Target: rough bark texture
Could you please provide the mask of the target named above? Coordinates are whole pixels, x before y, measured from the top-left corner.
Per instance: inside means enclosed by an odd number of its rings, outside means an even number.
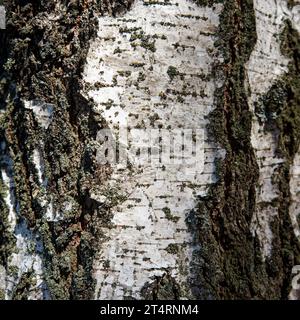
[[[300,79],[300,2],[281,0],[179,0],[134,0],[37,1],[14,0],[3,2],[7,12],[6,30],[0,30],[0,286],[0,299],[295,299],[299,298],[297,267],[300,263],[299,191],[300,183]],[[118,133],[116,128],[124,119],[131,128],[173,129],[203,127],[203,168],[195,173],[189,165],[158,166],[138,165],[133,162],[122,167],[98,162],[105,152],[99,141],[101,129],[106,129],[115,137]],[[128,143],[135,144],[132,135]]]

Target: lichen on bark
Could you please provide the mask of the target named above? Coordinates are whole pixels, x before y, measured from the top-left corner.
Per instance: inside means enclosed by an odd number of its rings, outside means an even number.
[[[80,76],[88,47],[88,42],[95,34],[97,23],[95,16],[96,12],[100,12],[104,9],[94,1],[59,3],[44,1],[12,1],[6,4],[7,14],[7,29],[2,32],[1,76],[2,92],[1,106],[6,120],[5,127],[2,131],[8,144],[14,167],[15,195],[19,202],[21,214],[30,229],[41,237],[44,249],[43,256],[44,274],[52,299],[87,299],[93,297],[92,259],[95,252],[94,240],[100,235],[96,226],[107,221],[109,210],[99,212],[99,204],[90,198],[88,186],[91,176],[96,175],[98,169],[93,159],[95,153],[90,144],[100,127],[105,125],[100,116],[93,113],[90,103],[80,95]],[[24,100],[36,99],[54,104],[54,115],[49,128],[43,130],[36,119],[35,114],[24,107]],[[42,201],[45,193],[50,192],[54,211],[66,213],[65,206],[71,207],[63,221],[50,221],[45,217],[46,209]],[[31,156],[35,149],[39,150],[44,164],[43,179],[47,187],[39,184],[37,170]],[[8,257],[7,249],[12,241],[8,241],[7,237],[3,237],[5,247],[1,245],[1,264],[5,266],[5,261]],[[20,286],[17,292],[25,290],[28,286]],[[5,217],[5,210],[1,210],[1,219]],[[28,273],[23,273],[23,281]],[[2,227],[7,228],[4,220]]]
[[[288,71],[275,82],[267,93],[261,98],[256,107],[256,112],[260,120],[264,126],[264,130],[268,132],[278,132],[277,137],[277,147],[276,154],[286,160],[277,168],[273,179],[273,183],[278,186],[279,196],[274,200],[278,209],[278,215],[272,224],[272,230],[275,235],[272,245],[272,257],[268,263],[270,271],[277,280],[278,284],[281,288],[281,297],[286,299],[290,291],[291,275],[291,271],[294,265],[299,265],[300,261],[300,244],[294,232],[289,212],[291,203],[290,181],[291,177],[290,172],[293,161],[299,149],[300,137],[299,133],[300,119],[300,83],[299,79],[300,47],[300,40],[299,33],[292,26],[291,21],[286,21],[285,26],[279,38],[281,50],[282,54],[289,59]]]
[[[191,214],[192,226],[197,222],[197,227],[193,227],[197,240],[204,245],[195,254],[193,267],[197,270],[198,277],[194,279],[196,295],[201,298],[220,299],[287,299],[290,289],[292,267],[299,262],[299,243],[294,234],[289,212],[290,199],[289,178],[290,164],[299,148],[299,114],[299,66],[299,36],[288,22],[281,36],[282,46],[282,53],[290,59],[289,72],[278,81],[264,98],[262,104],[258,106],[258,114],[264,114],[267,119],[265,127],[272,132],[279,132],[278,152],[288,160],[279,167],[274,183],[278,185],[280,192],[277,204],[280,213],[271,225],[274,235],[271,256],[264,261],[261,256],[259,240],[250,233],[251,218],[256,209],[256,191],[258,179],[258,167],[251,143],[251,115],[247,102],[247,79],[245,73],[245,64],[248,60],[256,40],[254,7],[252,1],[226,1],[220,27],[218,44],[226,61],[223,66],[217,66],[216,72],[225,78],[225,83],[221,90],[216,91],[216,108],[211,114],[211,131],[215,138],[226,150],[226,159],[218,163],[220,182],[211,188],[209,195],[200,202],[197,210]],[[196,284],[201,283],[201,290]]]
[[[91,196],[91,189],[111,178],[111,167],[97,164],[95,141],[99,130],[109,126],[99,112],[95,111],[94,102],[82,96],[82,76],[90,42],[97,34],[97,16],[108,14],[116,17],[131,8],[133,0],[39,1],[3,1],[7,8],[7,30],[0,30],[0,112],[1,168],[5,167],[3,156],[10,156],[13,170],[12,180],[15,185],[10,191],[1,179],[0,181],[0,266],[8,273],[19,275],[19,269],[8,265],[12,253],[17,254],[15,234],[10,230],[9,207],[4,197],[11,191],[19,202],[13,208],[16,212],[17,225],[24,222],[29,231],[42,241],[43,273],[51,299],[91,299],[95,296],[94,259],[105,236],[103,227],[111,228],[111,207],[123,201],[115,190],[110,191],[110,204],[101,203]],[[215,164],[219,180],[210,189],[206,196],[201,197],[196,208],[191,211],[188,221],[195,245],[192,259],[190,281],[193,297],[204,299],[286,299],[289,293],[291,268],[300,262],[299,242],[295,237],[289,215],[291,196],[289,183],[291,166],[299,147],[300,103],[300,87],[299,72],[300,40],[297,32],[288,21],[280,37],[282,54],[289,58],[288,72],[277,81],[256,107],[257,116],[263,116],[265,131],[278,133],[278,154],[287,160],[276,169],[272,183],[278,185],[279,195],[274,201],[279,213],[272,223],[273,238],[271,255],[264,260],[261,255],[259,240],[251,232],[251,219],[257,207],[256,190],[258,183],[259,169],[251,141],[252,115],[247,101],[249,96],[245,66],[256,43],[255,13],[252,0],[192,0],[200,6],[215,10],[214,5],[222,3],[224,7],[221,17],[215,45],[223,61],[215,64],[213,75],[198,74],[203,81],[210,77],[224,84],[215,91],[215,108],[209,116],[208,131],[220,147],[226,150],[225,160],[217,159]],[[167,270],[162,276],[158,276],[144,286],[141,293],[144,299],[179,299],[182,289]],[[14,299],[27,299],[34,284],[35,270],[22,271],[9,295]],[[29,107],[33,101],[51,106],[53,112],[46,127],[42,126],[33,108]],[[132,32],[132,49],[138,43],[148,53],[155,53],[157,48],[149,36]],[[171,83],[184,76],[171,64],[166,72]],[[165,218],[176,223],[179,218],[167,207],[163,207]],[[171,243],[165,249],[172,255],[186,249]],[[178,93],[177,102],[182,103],[187,95],[198,95],[184,90]],[[169,4],[168,0],[143,2],[144,6]],[[137,88],[148,76],[140,71],[135,84]],[[159,118],[157,113],[149,119],[152,127]],[[0,299],[6,298],[7,292],[0,287]],[[186,50],[183,44],[176,43],[173,48]],[[206,21],[207,17],[195,15],[194,19]],[[141,68],[145,65],[137,62],[130,67]],[[108,269],[111,263],[108,259],[102,266]],[[167,93],[161,92],[160,99],[167,99]],[[294,1],[288,1],[288,7],[294,7]],[[113,54],[121,54],[120,47]],[[120,30],[121,35],[129,30]],[[43,164],[38,166],[36,158]]]
[[[224,161],[219,161],[218,168],[219,182],[211,188],[208,196],[201,200],[198,207],[191,215],[192,225],[197,224],[193,228],[197,241],[202,244],[200,250],[194,254],[194,264],[190,267],[195,268],[196,279],[192,279],[197,297],[205,299],[235,299],[260,298],[273,296],[267,288],[269,280],[260,255],[258,241],[252,237],[250,230],[251,219],[255,209],[255,192],[258,176],[258,168],[250,140],[251,134],[251,115],[247,101],[247,91],[245,87],[245,65],[248,60],[256,42],[255,15],[252,1],[241,1],[230,0],[225,2],[223,11],[221,15],[219,32],[216,44],[224,58],[224,64],[215,67],[216,74],[224,78],[224,85],[215,92],[215,101],[216,107],[210,116],[210,132],[215,138],[226,150],[226,156]]]

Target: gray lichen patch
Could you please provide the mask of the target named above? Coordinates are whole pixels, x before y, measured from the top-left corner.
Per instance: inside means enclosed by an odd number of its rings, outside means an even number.
[[[1,146],[1,172],[2,182],[5,188],[2,187],[3,193],[1,194],[6,210],[1,210],[1,215],[2,225],[6,228],[3,231],[3,243],[1,243],[1,254],[2,258],[1,264],[4,268],[1,273],[2,289],[4,293],[5,299],[18,299],[19,297],[38,298],[47,297],[47,288],[44,282],[42,267],[41,254],[42,247],[35,233],[29,230],[28,226],[22,217],[18,200],[16,197],[16,185],[13,167],[13,162],[9,155],[6,141],[2,139]],[[27,274],[30,273],[35,282],[31,281],[27,282]],[[20,282],[26,281],[26,289],[22,284],[19,288]],[[22,289],[26,290],[23,295]]]
[[[180,291],[180,286],[176,281],[169,273],[165,273],[160,277],[155,277],[157,278],[153,281],[145,284],[141,291],[142,295],[145,300],[177,300],[183,295]]]
[[[20,5],[13,1],[8,4],[7,37],[1,39],[1,65],[1,98],[1,111],[5,112],[5,119],[3,131],[8,147],[9,155],[13,162],[12,172],[14,179],[14,193],[18,203],[18,213],[16,233],[12,238],[17,238],[17,247],[22,246],[16,254],[1,247],[1,255],[6,264],[22,261],[17,276],[13,275],[9,283],[18,290],[18,296],[39,299],[63,299],[74,298],[89,299],[93,294],[92,262],[94,253],[93,241],[102,235],[96,227],[108,219],[110,209],[100,212],[99,203],[90,197],[89,187],[103,179],[101,168],[95,164],[95,148],[92,143],[97,131],[105,124],[102,118],[92,111],[91,104],[80,95],[80,73],[88,48],[88,40],[94,35],[97,22],[93,14],[105,10],[93,1],[77,4],[73,3],[67,6],[61,1],[40,4],[30,3]],[[33,276],[40,291],[27,296],[31,261],[35,272]],[[12,243],[5,235],[6,249]],[[32,240],[38,239],[38,245],[33,249]],[[13,291],[6,288],[6,295]],[[4,223],[4,228],[10,229]],[[41,284],[39,277],[44,280]]]

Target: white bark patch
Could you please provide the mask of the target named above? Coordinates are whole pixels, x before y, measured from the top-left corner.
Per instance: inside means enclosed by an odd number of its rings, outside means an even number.
[[[6,189],[6,194],[4,198],[4,200],[8,209],[8,213],[9,231],[13,231],[16,225],[16,220],[17,220],[14,208],[14,202],[15,204],[14,196],[11,191],[14,187],[13,182],[11,178],[6,171],[2,169],[1,172],[2,176],[2,180]]]
[[[5,293],[6,287],[6,280],[5,282],[6,276],[6,270],[1,264],[0,267],[0,290]]]
[[[40,189],[39,202],[44,211],[47,221],[56,222],[60,221],[60,220],[64,219],[64,213],[67,213],[72,210],[72,203],[64,203],[62,210],[56,210],[53,205],[53,197],[48,192],[48,180],[45,176],[45,164],[43,156],[44,144],[42,140],[40,140],[38,148],[34,149],[32,157],[32,161],[35,168],[37,176]],[[45,105],[45,103],[39,101],[40,105]],[[36,116],[39,118],[39,115]]]
[[[0,6],[0,29],[6,29],[6,11],[5,6],[1,5]]]
[[[300,196],[299,198],[300,192],[300,149],[294,159],[293,164],[290,169],[290,181],[291,203],[289,209],[290,218],[292,223],[295,235],[300,242]],[[298,279],[300,279],[300,265],[295,265],[292,272],[293,276],[292,283],[292,288],[288,298],[291,300],[299,300],[300,287]]]
[[[21,221],[17,226],[15,230],[15,236],[17,241],[16,246],[16,252],[9,258],[8,269],[11,271],[7,273],[6,280],[6,299],[12,299],[13,293],[23,274],[27,272],[33,272],[34,274],[28,299],[39,300],[50,298],[44,279],[43,272],[43,265],[41,257],[43,248],[41,243],[35,234],[28,229],[25,221]]]
[[[2,180],[5,186],[5,192],[6,194],[4,198],[8,209],[8,213],[9,231],[13,233],[16,239],[16,246],[14,251],[7,261],[7,270],[0,265],[0,288],[5,292],[5,299],[12,299],[16,287],[20,281],[23,274],[27,272],[34,272],[34,277],[30,289],[29,299],[40,299],[49,298],[48,290],[47,290],[43,276],[43,272],[41,254],[43,249],[40,241],[36,235],[28,228],[25,220],[21,217],[20,212],[19,204],[15,196],[15,187],[13,165],[12,159],[6,154],[2,154],[1,158],[1,162],[3,169],[1,170]],[[2,152],[5,153],[5,143],[2,141]]]
[[[293,163],[293,164],[290,170],[290,189],[292,201],[291,203],[289,213],[290,211],[290,216],[293,226],[296,237],[300,240],[300,228],[299,224],[300,208],[300,197],[299,199],[300,191],[300,150],[295,157]]]
[[[118,127],[126,125],[131,128],[161,128],[170,130],[182,128],[191,129],[200,128],[203,132],[208,121],[207,116],[213,109],[213,98],[217,83],[210,76],[213,60],[219,58],[214,47],[214,34],[217,28],[222,7],[220,4],[214,8],[200,7],[189,1],[168,0],[168,4],[140,0],[135,2],[134,7],[122,17],[115,18],[109,17],[100,18],[98,36],[91,45],[84,73],[85,95],[96,102],[96,110],[104,116],[115,139],[118,139]],[[140,291],[147,282],[152,282],[154,276],[159,276],[168,271],[186,291],[182,293],[182,298],[189,297],[188,287],[189,265],[193,249],[192,238],[185,221],[188,213],[195,207],[197,196],[205,194],[209,186],[216,181],[214,162],[216,158],[225,155],[207,137],[204,131],[205,140],[202,149],[204,157],[202,168],[196,171],[194,165],[182,164],[151,164],[144,162],[140,167],[133,160],[133,166],[128,168],[118,164],[113,165],[113,175],[107,184],[91,191],[92,197],[101,202],[119,203],[113,207],[112,228],[102,228],[107,239],[102,245],[94,266],[97,283],[95,299],[122,299],[126,297],[141,298]],[[122,133],[120,140],[126,146],[135,144],[132,129],[127,142]],[[147,137],[140,131],[138,139],[146,144]],[[103,151],[100,147],[98,157]],[[130,159],[135,158],[130,154]]]
[[[48,128],[52,121],[54,109],[54,105],[53,104],[49,104],[39,100],[34,100],[30,101],[24,101],[24,105],[26,109],[31,110],[32,110],[34,114],[37,121],[42,128],[47,129],[49,129]]]
[[[33,161],[35,165],[36,170],[38,175],[39,183],[42,184],[44,183],[43,175],[44,173],[44,166],[41,153],[39,150],[35,149],[34,148],[33,155]]]
[[[275,170],[285,159],[278,158],[275,153],[277,142],[276,131],[273,134],[264,132],[263,125],[259,123],[258,118],[255,114],[255,103],[259,101],[260,97],[268,92],[271,87],[279,77],[288,71],[287,65],[289,61],[281,53],[279,36],[284,27],[284,21],[289,18],[292,22],[294,27],[299,29],[299,25],[297,22],[300,18],[299,6],[294,6],[292,10],[288,9],[286,0],[268,0],[264,1],[254,0],[257,33],[258,39],[254,50],[250,58],[247,68],[251,94],[249,98],[249,104],[254,116],[252,126],[252,144],[255,150],[260,172],[259,183],[257,190],[257,213],[253,216],[252,227],[252,232],[258,236],[261,245],[263,258],[269,257],[271,254],[273,237],[270,225],[273,219],[278,213],[278,208],[272,203],[278,196],[278,187],[272,183],[272,178]]]
[[[33,154],[33,163],[35,167],[37,174],[40,187],[43,192],[42,196],[40,196],[39,202],[45,213],[45,218],[46,216],[47,221],[56,222],[63,219],[63,213],[61,212],[57,212],[53,207],[53,200],[51,195],[47,195],[47,191],[48,181],[46,177],[45,179],[45,165],[42,153],[39,149],[34,149]],[[40,148],[43,149],[43,143],[44,142],[40,141]]]

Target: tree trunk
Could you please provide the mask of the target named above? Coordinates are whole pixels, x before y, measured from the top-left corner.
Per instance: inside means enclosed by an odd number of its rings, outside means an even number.
[[[0,83],[0,299],[299,299],[300,287],[297,282],[300,272],[300,148],[300,0],[117,0],[51,1],[3,0],[6,11],[6,30],[1,30]]]

